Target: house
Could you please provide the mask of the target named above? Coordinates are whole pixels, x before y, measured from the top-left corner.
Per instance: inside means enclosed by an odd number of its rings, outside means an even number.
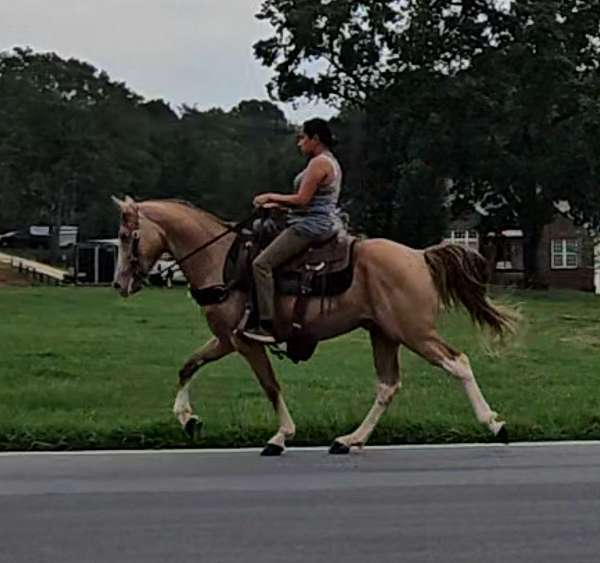
[[[594,238],[585,228],[576,226],[571,220],[562,215],[557,215],[554,221],[544,227],[538,251],[539,278],[542,283],[548,287],[600,292],[600,237]],[[478,229],[480,218],[476,213],[453,222],[447,240],[479,251],[488,259],[493,283],[501,285],[517,285],[524,280],[523,233],[518,229],[508,229],[493,233],[486,233],[484,238]]]

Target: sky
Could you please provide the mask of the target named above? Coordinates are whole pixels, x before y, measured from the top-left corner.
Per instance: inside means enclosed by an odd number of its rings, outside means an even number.
[[[163,98],[174,110],[184,103],[202,110],[214,107],[229,109],[244,99],[267,99],[266,85],[272,72],[253,58],[252,46],[255,41],[271,36],[269,24],[258,20],[253,16],[259,9],[262,0],[0,0],[0,50],[4,51],[16,46],[28,46],[37,51],[53,51],[65,58],[73,57],[90,63],[108,73],[112,79],[124,82],[134,91],[148,99]],[[298,123],[312,116],[330,117],[336,112],[325,105],[302,102],[297,110],[286,104],[279,104],[290,120]]]

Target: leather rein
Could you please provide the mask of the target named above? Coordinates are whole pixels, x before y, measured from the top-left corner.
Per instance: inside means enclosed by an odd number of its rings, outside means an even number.
[[[204,250],[224,237],[233,232],[238,232],[258,215],[263,211],[259,209],[254,211],[248,216],[239,222],[226,229],[226,230],[177,260],[164,270],[161,271],[161,276],[166,276],[169,272],[174,270],[187,260],[193,256]],[[139,229],[132,231],[132,241],[131,258],[130,263],[133,265],[139,265],[140,259],[139,251],[140,237]]]

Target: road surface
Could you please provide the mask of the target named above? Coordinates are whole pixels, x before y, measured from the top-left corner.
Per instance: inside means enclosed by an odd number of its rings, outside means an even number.
[[[346,456],[329,456],[325,450],[290,450],[282,458],[261,458],[257,452],[222,452],[98,453],[78,455],[0,455],[0,562],[5,563],[165,563],[169,562],[268,563],[462,562],[466,563],[565,562],[580,563],[600,561],[600,444],[579,445],[372,449]]]

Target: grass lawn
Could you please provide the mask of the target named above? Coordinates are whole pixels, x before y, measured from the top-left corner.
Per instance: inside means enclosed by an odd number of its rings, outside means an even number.
[[[0,288],[0,450],[47,449],[184,447],[190,445],[171,413],[179,369],[191,351],[210,337],[200,312],[184,290],[147,289],[129,300],[122,300],[111,289],[37,288]],[[529,293],[519,292],[500,296],[521,304],[527,322],[518,341],[497,357],[486,356],[476,330],[462,314],[445,315],[440,329],[450,343],[468,353],[480,385],[491,406],[506,418],[512,440],[600,439],[600,297],[574,292]],[[362,330],[321,344],[315,358],[301,365],[272,359],[298,430],[294,444],[329,444],[335,436],[351,431],[363,418],[373,401],[374,379],[368,336]],[[459,384],[408,351],[403,351],[403,387],[372,437],[371,443],[433,443],[489,440],[489,436],[478,425]],[[191,388],[192,405],[205,423],[203,435],[193,446],[263,445],[276,429],[276,417],[246,364],[236,354],[201,369]]]

